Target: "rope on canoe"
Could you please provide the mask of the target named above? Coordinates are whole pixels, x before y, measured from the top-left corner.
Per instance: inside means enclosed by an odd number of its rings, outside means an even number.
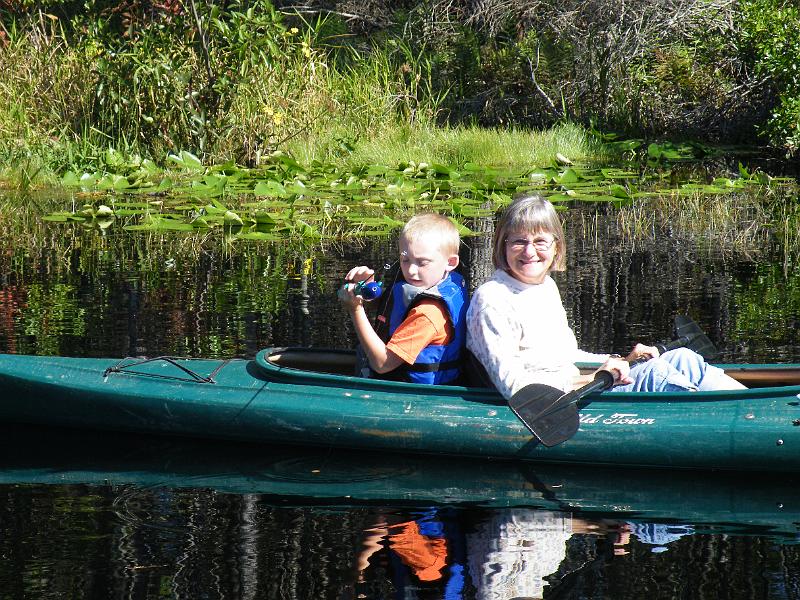
[[[113,373],[117,373],[135,375],[164,379],[184,381],[194,381],[198,383],[216,383],[214,376],[225,366],[230,362],[230,358],[223,361],[206,377],[199,374],[178,362],[174,358],[166,356],[141,359],[136,360],[129,357],[124,358],[114,365],[106,369],[103,374],[104,378]],[[191,379],[173,375],[168,375],[130,370],[130,368],[157,361],[162,361],[174,366],[188,375]],[[135,362],[124,364],[127,360],[135,360]]]

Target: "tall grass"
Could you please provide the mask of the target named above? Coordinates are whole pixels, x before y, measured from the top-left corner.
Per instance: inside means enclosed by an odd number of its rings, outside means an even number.
[[[4,45],[0,44],[0,178],[20,189],[54,181],[65,170],[114,171],[106,151],[112,147],[118,156],[145,157],[163,165],[168,153],[189,149],[208,163],[231,161],[256,166],[262,156],[279,149],[291,153],[301,162],[318,161],[348,166],[378,163],[392,165],[411,160],[460,166],[467,162],[508,167],[550,163],[557,151],[575,160],[602,158],[603,150],[579,127],[565,124],[549,132],[438,126],[447,92],[435,84],[436,73],[429,59],[399,42],[370,48],[330,48],[319,41],[324,23],[309,24],[305,30],[287,27],[274,11],[254,14],[232,12],[223,29],[215,32],[212,18],[204,21],[210,41],[206,52],[201,52],[200,31],[175,22],[141,21],[134,32],[118,37],[101,22],[89,22],[83,30],[66,32],[61,21],[43,16],[11,28]]]
[[[620,231],[628,238],[635,242],[658,243],[663,232],[668,231],[671,238],[678,242],[684,238],[694,243],[698,240],[705,240],[709,249],[715,252],[732,252],[755,257],[769,246],[773,231],[769,224],[775,222],[773,211],[784,203],[777,203],[773,206],[765,201],[766,193],[753,190],[730,195],[716,195],[697,193],[687,195],[666,191],[646,201],[637,202],[621,209],[617,214]]]
[[[550,165],[555,159],[557,153],[574,161],[600,161],[607,158],[603,146],[599,143],[581,127],[573,124],[563,124],[547,131],[528,131],[516,129],[492,129],[475,126],[453,127],[408,126],[403,124],[391,124],[382,129],[380,136],[375,136],[360,143],[348,159],[353,164],[379,164],[394,165],[411,160],[418,162],[438,163],[459,166],[469,163],[488,166],[513,168],[527,168],[533,165]]]

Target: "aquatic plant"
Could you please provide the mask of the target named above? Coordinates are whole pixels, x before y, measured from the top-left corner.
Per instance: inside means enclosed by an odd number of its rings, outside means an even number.
[[[220,230],[227,240],[350,239],[368,236],[389,236],[414,212],[431,211],[449,215],[457,222],[463,235],[472,235],[468,220],[490,216],[509,201],[515,192],[536,190],[557,204],[586,203],[607,203],[617,207],[643,205],[643,199],[657,199],[645,205],[651,207],[661,204],[667,214],[674,208],[663,203],[665,198],[676,198],[690,214],[697,199],[717,195],[730,196],[748,188],[789,184],[758,171],[751,173],[741,166],[738,177],[719,177],[710,182],[691,178],[671,183],[669,161],[686,159],[686,149],[651,144],[647,150],[654,168],[584,167],[558,151],[544,167],[518,171],[466,162],[457,167],[444,164],[409,161],[390,166],[377,164],[348,169],[315,161],[305,167],[282,151],[263,157],[258,167],[249,168],[230,163],[206,166],[193,154],[183,151],[168,158],[173,167],[165,171],[146,161],[117,162],[118,173],[65,173],[61,184],[75,191],[69,208],[54,211],[43,217],[46,221],[87,224],[102,229],[121,226],[128,232],[158,231],[189,232]],[[688,219],[689,230],[702,220]]]

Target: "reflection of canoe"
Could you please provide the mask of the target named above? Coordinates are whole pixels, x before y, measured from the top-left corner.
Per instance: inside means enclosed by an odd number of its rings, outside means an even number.
[[[0,484],[76,484],[170,488],[213,489],[223,493],[263,495],[262,501],[282,505],[349,506],[363,504],[416,507],[439,505],[493,508],[512,506],[567,511],[589,518],[608,518],[632,521],[682,522],[702,531],[747,533],[781,536],[784,542],[795,538],[800,514],[796,476],[766,476],[676,470],[667,477],[659,471],[445,457],[414,456],[243,444],[214,444],[204,441],[156,439],[104,434],[90,432],[80,438],[55,428],[0,429]],[[125,497],[137,495],[128,489]],[[57,454],[47,448],[60,448]]]
[[[428,386],[364,379],[335,374],[336,369],[351,368],[352,354],[303,350],[263,351],[253,360],[175,360],[159,358],[150,361],[40,357],[0,355],[0,420],[12,422],[223,439],[500,458],[518,458],[577,463],[678,467],[800,471],[800,365],[739,365],[729,367],[738,377],[770,386],[732,392],[593,395],[581,412],[581,428],[571,440],[550,449],[537,443],[496,393],[485,389],[444,386]],[[305,368],[328,369],[327,373],[311,372]]]

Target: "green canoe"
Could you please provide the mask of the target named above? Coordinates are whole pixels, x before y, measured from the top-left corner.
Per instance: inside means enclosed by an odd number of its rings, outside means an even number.
[[[539,443],[493,390],[452,386],[427,386],[358,378],[341,374],[353,370],[353,353],[300,349],[270,349],[260,352],[254,360],[157,359],[101,359],[0,355],[0,418],[3,422],[75,427],[88,429],[317,446],[574,463],[656,467],[800,472],[800,365],[720,365],[752,388],[742,391],[655,394],[623,393],[590,395],[581,410],[579,432],[561,445],[548,448]]]

